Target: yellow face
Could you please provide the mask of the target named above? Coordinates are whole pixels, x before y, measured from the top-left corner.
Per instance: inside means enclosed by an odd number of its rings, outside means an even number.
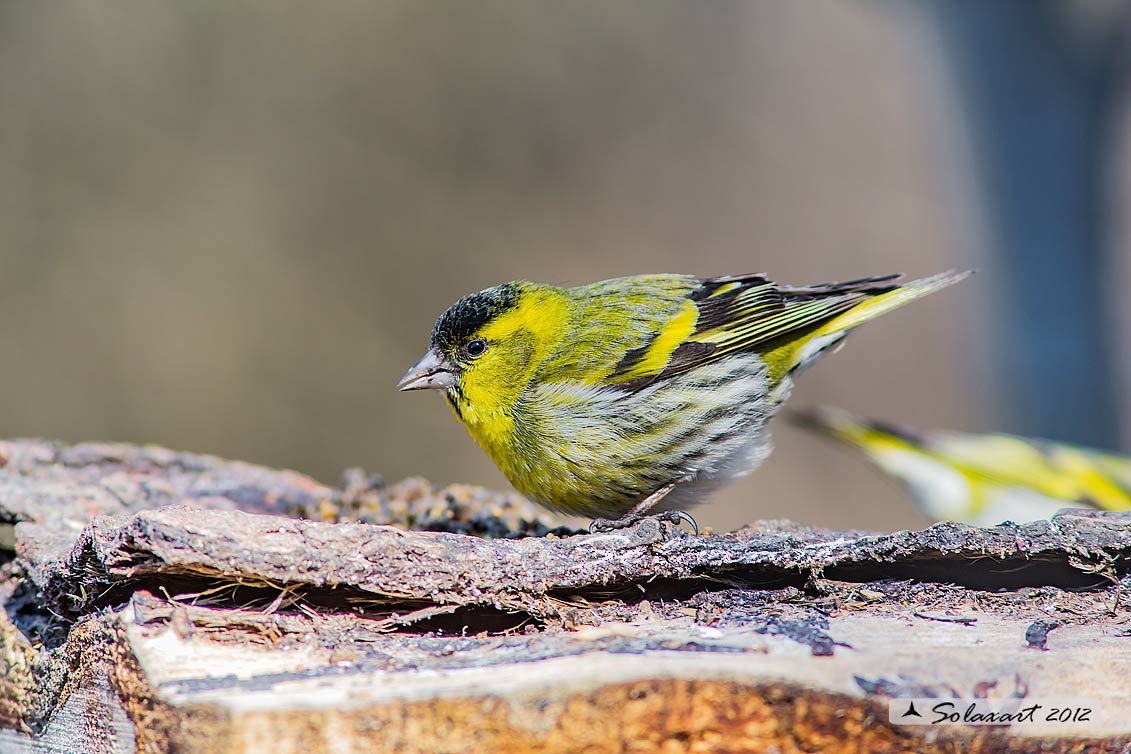
[[[560,340],[566,324],[567,302],[559,289],[521,282],[507,284],[469,296],[453,305],[438,321],[433,333],[431,350],[402,380],[401,389],[444,389],[453,409],[472,434],[493,456],[508,446],[513,436],[515,406],[539,366]]]

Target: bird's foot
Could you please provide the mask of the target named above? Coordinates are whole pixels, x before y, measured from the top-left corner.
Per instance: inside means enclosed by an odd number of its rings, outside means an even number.
[[[677,481],[673,480],[665,484],[639,502],[621,518],[613,520],[607,519],[596,519],[590,524],[589,533],[607,532],[630,527],[648,516],[648,513],[676,487]],[[690,524],[694,531],[695,535],[699,535],[699,528],[695,520],[687,513],[676,510],[671,510],[655,514],[655,518],[662,521],[667,521],[678,526],[681,521],[685,521]]]
[[[588,530],[590,534],[605,533],[631,527],[645,518],[652,517],[661,521],[666,521],[676,525],[685,522],[691,526],[695,535],[699,535],[700,531],[696,521],[691,515],[685,512],[672,510],[650,515],[643,513],[630,513],[618,519],[607,519],[599,518],[592,521]]]

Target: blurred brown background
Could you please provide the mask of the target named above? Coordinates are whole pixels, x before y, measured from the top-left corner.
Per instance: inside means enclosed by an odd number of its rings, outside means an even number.
[[[0,7],[0,329],[2,435],[151,442],[299,469],[331,482],[348,465],[363,465],[394,480],[408,474],[505,487],[506,482],[435,395],[398,394],[393,383],[424,350],[434,318],[459,296],[516,277],[567,285],[640,272],[716,274],[763,271],[786,283],[812,283],[899,271],[918,276],[986,264],[973,155],[934,19],[911,3],[829,0],[806,2],[437,2],[235,3],[231,2],[12,3]],[[868,326],[800,379],[792,405],[827,403],[917,426],[988,430],[1006,427],[993,390],[995,356],[985,337],[1001,275],[983,275]],[[778,421],[775,456],[697,515],[701,523],[724,529],[756,518],[785,516],[820,525],[889,529],[923,524],[896,488],[846,452]]]

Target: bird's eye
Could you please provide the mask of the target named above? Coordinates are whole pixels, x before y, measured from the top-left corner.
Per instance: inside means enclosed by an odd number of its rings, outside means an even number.
[[[487,345],[486,341],[480,339],[476,339],[466,343],[465,350],[468,355],[472,357],[479,357],[486,349]]]

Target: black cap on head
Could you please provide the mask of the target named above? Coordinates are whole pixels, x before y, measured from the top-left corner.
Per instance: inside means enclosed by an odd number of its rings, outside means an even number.
[[[514,307],[518,303],[519,287],[514,283],[508,283],[464,297],[451,306],[437,321],[432,333],[432,345],[438,348],[445,353],[451,353],[462,343],[473,336],[485,325],[503,312]]]

